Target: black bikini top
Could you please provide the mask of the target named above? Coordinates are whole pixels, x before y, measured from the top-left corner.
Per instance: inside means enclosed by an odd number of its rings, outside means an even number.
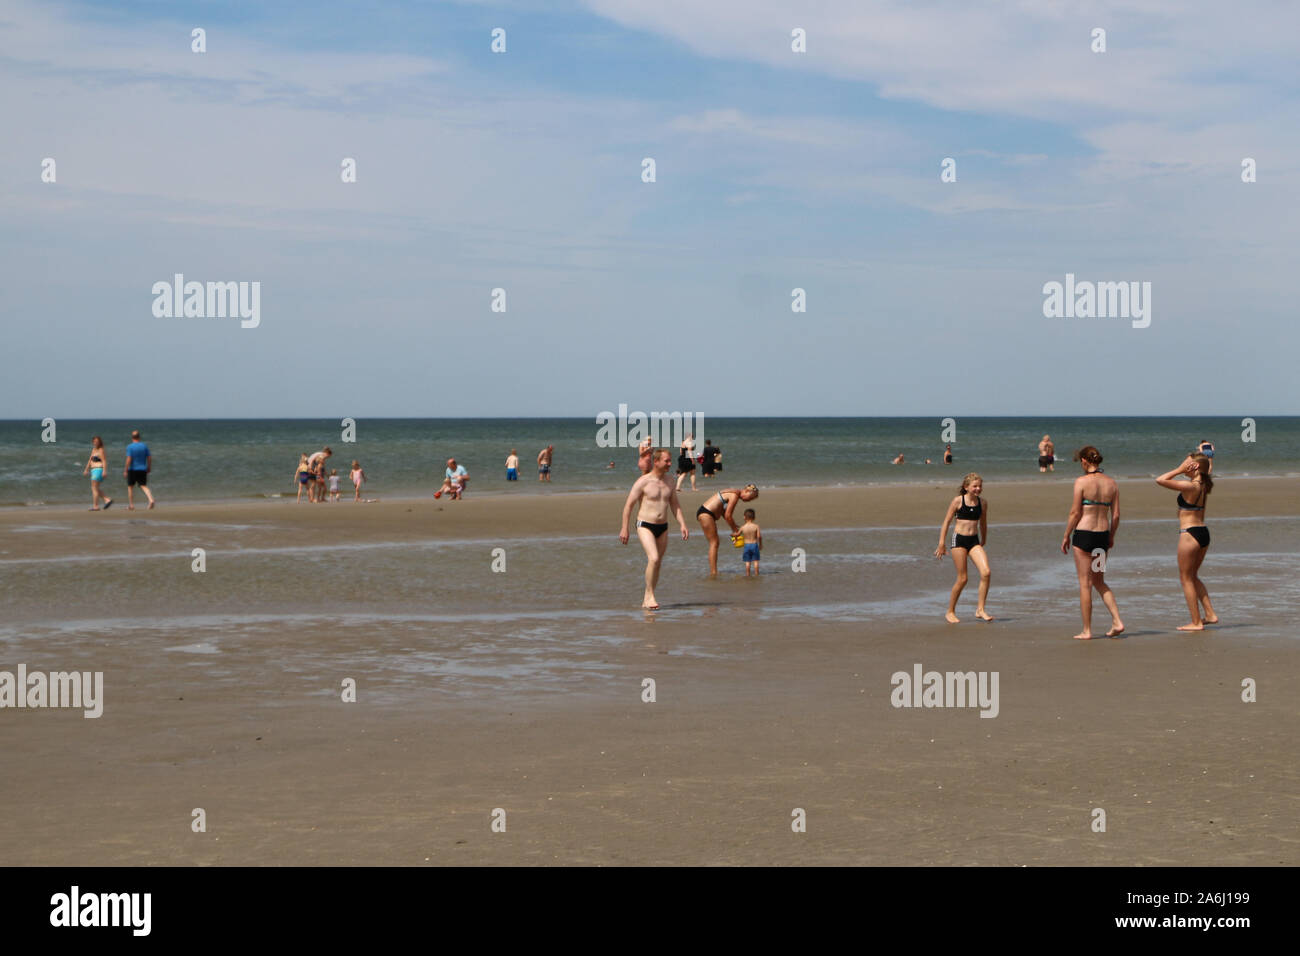
[[[961,505],[957,510],[955,516],[957,520],[979,520],[982,514],[982,503],[978,498],[975,505],[969,507],[965,502],[965,493],[963,492],[961,499]]]
[[[1181,492],[1180,492],[1177,498],[1177,505],[1180,510],[1204,510],[1204,503],[1197,505],[1193,505],[1185,500]]]

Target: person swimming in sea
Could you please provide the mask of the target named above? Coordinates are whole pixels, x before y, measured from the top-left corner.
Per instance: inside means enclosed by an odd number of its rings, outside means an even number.
[[[1162,487],[1178,491],[1177,504],[1180,529],[1176,551],[1180,580],[1191,619],[1189,624],[1178,627],[1181,632],[1203,630],[1205,624],[1218,624],[1219,619],[1211,604],[1207,589],[1199,577],[1199,569],[1208,552],[1210,534],[1205,522],[1205,511],[1208,497],[1215,485],[1210,473],[1210,460],[1205,454],[1191,454],[1175,469],[1155,479]],[[1186,480],[1177,480],[1178,476],[1186,476]]]
[[[982,477],[973,471],[963,478],[960,492],[950,503],[941,527],[939,543],[934,553],[937,559],[945,554],[948,528],[955,521],[954,538],[951,550],[957,576],[951,592],[945,619],[951,623],[961,623],[956,613],[957,602],[968,581],[967,565],[968,559],[974,563],[981,574],[975,616],[985,621],[995,620],[987,613],[986,602],[991,580],[991,567],[985,548],[987,537],[988,504],[981,499]]]

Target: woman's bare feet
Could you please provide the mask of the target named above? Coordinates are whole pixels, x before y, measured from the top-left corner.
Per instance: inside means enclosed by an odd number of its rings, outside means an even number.
[[[1090,640],[1094,638],[1090,631],[1086,631],[1080,633],[1073,636],[1073,639],[1078,640]]]
[[[1182,631],[1200,631],[1204,629],[1203,623],[1194,623],[1196,622],[1177,627],[1177,630]]]
[[[976,611],[976,616],[982,620],[989,622],[993,621],[995,619],[985,611],[987,610],[979,607]]]
[[[1204,618],[1204,624],[1218,624],[1220,619],[1216,616],[1214,617],[1208,617]]]
[[[945,614],[945,619],[950,623],[960,623],[960,619],[951,611],[947,611]]]
[[[1115,622],[1112,626],[1106,633],[1105,637],[1117,637],[1123,634],[1126,629],[1121,622]]]

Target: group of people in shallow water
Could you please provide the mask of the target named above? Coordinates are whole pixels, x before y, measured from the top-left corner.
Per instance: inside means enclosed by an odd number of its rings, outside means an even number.
[[[327,470],[326,463],[334,452],[327,446],[312,454],[302,453],[294,475],[298,488],[297,501],[301,502],[305,493],[309,502],[315,503],[327,501],[338,502],[340,498],[340,480],[336,469]],[[362,486],[367,478],[357,459],[351,462],[350,478],[354,486],[354,502],[361,502]]]
[[[1097,591],[1111,616],[1112,623],[1105,636],[1117,637],[1126,631],[1113,590],[1105,579],[1106,556],[1114,546],[1121,519],[1118,483],[1101,469],[1103,457],[1094,446],[1084,446],[1074,455],[1083,472],[1074,482],[1072,503],[1060,548],[1063,554],[1072,553],[1078,577],[1082,628],[1074,639],[1092,640],[1092,591]],[[1199,573],[1211,540],[1205,517],[1208,498],[1213,489],[1211,445],[1203,442],[1199,450],[1187,456],[1177,467],[1155,479],[1158,485],[1178,492],[1179,539],[1176,551],[1181,585],[1190,615],[1190,622],[1177,628],[1181,631],[1194,631],[1219,622]],[[959,623],[955,606],[968,581],[968,561],[974,563],[980,575],[976,614],[981,620],[993,621],[986,608],[992,568],[986,551],[989,505],[982,498],[982,479],[976,472],[965,475],[959,495],[951,500],[941,527],[936,558],[950,550],[957,574],[945,615],[948,622]],[[955,531],[951,546],[947,544],[949,526]]]
[[[619,540],[626,545],[630,539],[630,525],[633,509],[639,505],[636,533],[647,558],[643,607],[649,611],[660,607],[654,593],[667,549],[670,514],[677,521],[683,542],[689,539],[689,532],[679,499],[677,485],[666,478],[673,459],[667,448],[646,449],[641,456],[643,474],[633,485],[623,508]],[[754,509],[744,510],[745,525],[736,524],[734,513],[741,502],[749,503],[759,497],[759,489],[752,483],[742,488],[725,488],[710,496],[697,510],[696,518],[709,543],[708,552],[710,577],[716,576],[719,545],[718,524],[723,521],[730,527],[734,542],[743,545],[747,576],[758,573],[762,540]]]
[[[152,469],[152,455],[148,445],[144,443],[138,430],[131,432],[131,442],[127,445],[122,477],[126,481],[128,498],[128,510],[134,510],[134,491],[138,486],[148,501],[148,509],[156,507],[156,500],[147,483]],[[83,476],[90,476],[92,501],[90,511],[108,510],[115,501],[102,491],[108,467],[108,455],[101,436],[92,436],[92,447],[89,458],[83,469]]]

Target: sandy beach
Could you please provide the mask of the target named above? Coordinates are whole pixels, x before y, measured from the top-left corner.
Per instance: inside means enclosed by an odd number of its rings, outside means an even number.
[[[1074,641],[1078,597],[1058,546],[1070,495],[1068,475],[1040,481],[989,486],[993,624],[973,620],[973,585],[963,597],[961,626],[942,621],[952,564],[929,557],[953,485],[773,491],[755,503],[769,543],[760,580],[740,576],[738,553],[723,553],[724,575],[710,582],[694,510],[709,491],[682,496],[693,539],[671,541],[656,615],[639,612],[640,550],[616,541],[622,495],[576,494],[296,506],[287,502],[169,505],[163,488],[158,510],[7,509],[0,517],[0,568],[8,611],[0,640],[0,669],[103,671],[104,716],[86,720],[78,709],[2,709],[0,744],[16,768],[0,782],[0,855],[11,864],[755,864],[944,864],[1295,865],[1297,853],[1294,687],[1300,666],[1292,620],[1296,515],[1282,512],[1292,483],[1270,479],[1222,481],[1208,521],[1216,537],[1203,572],[1224,623],[1195,636],[1174,631],[1186,616],[1174,569],[1173,496],[1151,483],[1123,483],[1124,520],[1110,575],[1130,630],[1123,640]],[[924,670],[999,673],[1000,700],[993,720],[971,707],[892,707],[891,674]],[[1257,702],[1242,702],[1243,679],[1258,681]],[[795,808],[805,811],[807,833],[791,832]],[[193,809],[205,810],[206,833],[191,830]],[[505,809],[506,832],[491,830],[493,809]],[[805,551],[807,571],[792,571],[792,549]],[[356,680],[356,702],[341,700],[344,679]],[[193,571],[193,548],[204,548],[205,572]],[[493,548],[502,548],[506,571],[492,571]],[[1094,809],[1105,809],[1106,832],[1094,832]],[[654,680],[655,702],[643,702],[644,679]]]

